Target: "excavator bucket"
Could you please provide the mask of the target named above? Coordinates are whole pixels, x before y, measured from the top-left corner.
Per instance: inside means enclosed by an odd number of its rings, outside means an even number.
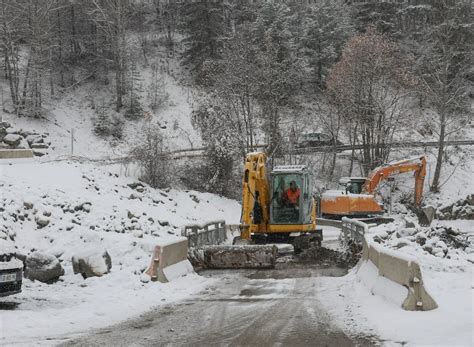
[[[435,208],[431,206],[427,206],[427,207],[420,208],[417,212],[418,219],[421,226],[430,226],[434,218],[435,214]]]
[[[234,245],[230,246],[207,246],[203,248],[203,264],[205,268],[212,269],[267,269],[275,267],[276,260],[278,251],[276,246],[272,245]]]

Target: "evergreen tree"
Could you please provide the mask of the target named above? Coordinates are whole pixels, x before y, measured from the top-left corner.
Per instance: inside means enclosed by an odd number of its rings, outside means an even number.
[[[205,61],[217,59],[223,46],[223,42],[229,30],[227,16],[228,18],[230,7],[226,1],[201,0],[203,1],[186,1],[182,6],[181,16],[183,21],[182,28],[186,35],[184,41],[186,48],[184,54],[184,62],[189,65],[195,70],[199,70]]]
[[[350,11],[349,7],[341,0],[338,1],[324,2],[306,8],[307,13],[304,19],[303,33],[301,43],[301,47],[306,57],[308,66],[311,70],[312,74],[312,82],[314,82],[321,88],[330,67],[339,59],[343,46],[347,40],[354,32]]]

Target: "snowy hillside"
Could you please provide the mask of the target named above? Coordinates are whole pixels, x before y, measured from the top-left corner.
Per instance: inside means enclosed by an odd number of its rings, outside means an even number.
[[[128,155],[129,149],[138,143],[143,132],[143,128],[151,124],[159,126],[166,140],[165,145],[171,150],[175,149],[197,147],[201,146],[201,138],[191,124],[192,95],[189,88],[182,87],[174,77],[163,72],[163,77],[168,98],[156,112],[150,112],[151,117],[133,121],[124,119],[123,139],[115,140],[94,134],[94,123],[97,117],[96,110],[91,106],[100,107],[104,101],[110,108],[110,116],[123,117],[113,111],[113,107],[109,104],[110,96],[109,91],[98,88],[92,83],[83,85],[72,93],[67,92],[48,100],[46,118],[37,119],[32,117],[18,117],[14,114],[2,112],[2,120],[10,123],[14,128],[48,134],[51,145],[49,156],[55,157],[65,155],[70,155],[72,150],[74,155],[90,158],[103,158],[116,157]],[[142,73],[144,90],[143,94],[145,99],[146,91],[150,78],[148,69],[143,69]],[[71,150],[71,131],[75,141]],[[2,88],[8,88],[5,83]]]
[[[177,238],[183,225],[225,218],[227,223],[238,223],[240,216],[240,207],[238,203],[215,195],[190,191],[157,190],[141,185],[133,185],[138,181],[115,174],[110,168],[67,162],[42,162],[37,159],[0,162],[0,185],[2,193],[0,204],[0,240],[2,248],[8,245],[16,247],[18,253],[26,255],[36,251],[56,256],[65,270],[65,275],[56,283],[49,285],[24,279],[23,292],[16,296],[14,301],[20,305],[13,311],[2,311],[0,322],[2,334],[1,345],[17,342],[28,344],[28,339],[54,336],[108,325],[144,311],[155,305],[164,304],[204,289],[205,281],[195,274],[169,284],[141,283],[140,276],[150,262],[152,249],[156,243]],[[106,248],[112,259],[112,272],[100,278],[83,279],[81,275],[73,275],[70,258],[76,253],[95,248]]]

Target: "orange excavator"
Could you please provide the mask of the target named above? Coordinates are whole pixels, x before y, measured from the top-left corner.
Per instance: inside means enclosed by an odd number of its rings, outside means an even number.
[[[367,178],[359,177],[354,177],[342,178],[339,182],[343,189],[326,191],[321,195],[321,214],[323,217],[338,218],[343,216],[366,217],[382,214],[384,211],[375,198],[374,194],[378,185],[384,180],[395,175],[408,172],[414,172],[415,180],[415,199],[414,204],[417,211],[422,213],[421,206],[423,191],[424,180],[426,175],[426,158],[424,156],[411,159],[407,159],[387,164],[374,169]],[[433,218],[425,216],[428,220]]]

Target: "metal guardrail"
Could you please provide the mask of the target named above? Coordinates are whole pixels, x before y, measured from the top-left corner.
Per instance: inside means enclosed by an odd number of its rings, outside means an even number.
[[[365,233],[369,230],[369,225],[363,222],[345,217],[342,217],[342,231],[344,244],[347,245],[350,240],[352,240],[360,244],[363,242]]]
[[[217,221],[212,221],[202,225],[197,224],[184,226],[181,235],[188,238],[188,248],[199,248],[206,245],[218,245],[226,241],[227,239],[226,225],[224,220]]]
[[[358,144],[353,146],[349,145],[341,145],[333,146],[329,145],[321,146],[308,147],[296,148],[288,152],[296,154],[306,154],[318,152],[330,152],[335,150],[337,152],[355,149],[357,150],[365,148],[363,145]],[[409,141],[405,142],[395,142],[384,145],[392,148],[406,148],[423,147],[421,148],[430,147],[439,147],[439,141]],[[474,140],[449,140],[444,143],[445,146],[467,146],[474,145]]]

